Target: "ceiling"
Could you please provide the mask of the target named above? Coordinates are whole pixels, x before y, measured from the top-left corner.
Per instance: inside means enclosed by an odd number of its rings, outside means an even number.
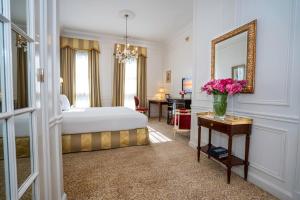
[[[128,21],[128,34],[130,38],[142,39],[152,41],[162,41],[167,40],[170,35],[179,30],[192,21],[193,9],[193,0],[60,0],[60,21],[62,30],[67,29],[97,33],[120,35],[125,35],[125,20],[119,17],[119,11],[126,9],[133,11],[135,14],[135,18]]]

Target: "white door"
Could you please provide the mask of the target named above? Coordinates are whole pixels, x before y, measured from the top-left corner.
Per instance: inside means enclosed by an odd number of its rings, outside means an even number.
[[[39,194],[39,190],[37,182],[38,172],[38,156],[36,122],[36,117],[37,111],[35,98],[36,94],[36,71],[34,63],[35,47],[34,18],[34,5],[33,0],[0,0],[0,80],[0,141],[0,200],[9,199],[38,199]]]

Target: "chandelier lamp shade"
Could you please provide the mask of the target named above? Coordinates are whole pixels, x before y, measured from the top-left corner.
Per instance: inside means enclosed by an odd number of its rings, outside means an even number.
[[[123,46],[119,44],[118,43],[116,49],[115,56],[119,63],[124,63],[131,62],[137,59],[138,57],[138,48],[136,47],[131,47],[131,46],[128,42],[128,22],[129,14],[127,13],[125,13],[124,16],[126,23],[125,46],[121,47]]]

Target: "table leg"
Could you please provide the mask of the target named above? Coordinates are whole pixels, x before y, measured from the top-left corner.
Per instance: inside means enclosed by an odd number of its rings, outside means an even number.
[[[231,166],[227,166],[227,184],[230,184],[231,170]]]
[[[150,114],[151,112],[150,107],[151,109],[151,104],[149,100],[148,107],[148,118],[150,118]]]
[[[161,121],[162,111],[162,104],[160,103],[158,104],[159,108],[159,121]]]
[[[208,146],[208,157],[210,160],[210,156],[211,158],[209,151],[210,153],[211,145],[211,133],[212,131],[213,130],[209,129],[209,139],[208,143],[209,141]]]
[[[198,129],[198,144],[197,151],[197,155],[198,163],[200,161],[200,157],[201,145],[201,127],[199,124]]]
[[[231,162],[232,146],[232,136],[230,133],[228,141],[228,157],[227,172],[227,183],[230,184],[231,170],[232,165]]]
[[[248,172],[249,160],[248,162],[249,158],[249,150],[250,140],[250,136],[248,133],[246,136],[245,152],[245,158],[244,173],[244,180],[248,181],[247,180]]]

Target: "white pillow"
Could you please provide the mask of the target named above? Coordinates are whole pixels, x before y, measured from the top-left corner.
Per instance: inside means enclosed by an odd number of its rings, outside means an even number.
[[[70,109],[70,103],[66,95],[60,95],[60,103],[62,111],[66,111]]]

